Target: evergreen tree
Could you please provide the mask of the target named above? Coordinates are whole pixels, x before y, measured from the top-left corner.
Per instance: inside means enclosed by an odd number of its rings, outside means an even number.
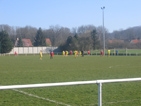
[[[78,39],[79,39],[76,33],[73,37],[71,36],[69,36],[64,44],[59,47],[63,50],[79,50],[79,45],[80,47],[79,43]]]
[[[11,41],[7,32],[5,31],[1,31],[0,34],[0,53],[7,53],[11,51],[13,47],[13,45]]]
[[[79,34],[75,33],[74,38],[78,40],[78,35]]]
[[[40,27],[38,31],[37,29],[37,35],[36,33],[35,39],[34,46],[46,46],[45,36],[44,38],[44,36],[41,28]]]
[[[93,44],[93,48],[94,50],[98,48],[100,45],[100,43],[96,34],[97,34],[96,31],[97,30],[93,30],[91,33],[91,36]]]

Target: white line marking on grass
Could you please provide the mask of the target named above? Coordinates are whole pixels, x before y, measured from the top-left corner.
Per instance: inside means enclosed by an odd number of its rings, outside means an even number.
[[[13,89],[14,91],[27,95],[31,97],[33,97],[44,100],[54,103],[59,104],[65,106],[71,106],[71,105],[60,102],[57,102],[57,101],[46,98],[42,97],[29,93],[19,90],[15,89]],[[126,102],[124,103],[136,101],[140,101],[141,99],[134,99],[130,100],[125,100],[112,102],[106,102],[102,104],[112,104],[121,103]],[[85,105],[91,106],[92,105],[92,106],[97,104],[84,104]]]
[[[128,66],[130,65],[128,64],[126,65],[117,65],[109,66],[109,68],[117,67]]]
[[[116,65],[114,66],[109,66],[109,68],[118,67],[123,65]]]
[[[121,103],[126,102],[124,103],[136,101],[140,101],[141,99],[134,99],[130,100],[125,100],[113,102],[107,102],[102,104],[112,104]]]
[[[44,100],[54,103],[59,104],[65,106],[71,106],[71,105],[60,102],[54,101],[56,100],[50,100],[52,99],[42,97],[29,93],[19,90],[15,89],[13,89],[14,91],[27,95],[31,97],[33,97]]]
[[[117,65],[107,67],[109,68],[113,68],[120,67],[127,66],[127,68],[134,68],[141,67],[141,66],[133,66],[129,64],[125,65]]]

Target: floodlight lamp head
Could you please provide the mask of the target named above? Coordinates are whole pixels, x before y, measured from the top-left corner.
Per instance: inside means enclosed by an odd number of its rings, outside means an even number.
[[[101,9],[105,9],[105,6],[104,6],[102,7],[101,8]]]

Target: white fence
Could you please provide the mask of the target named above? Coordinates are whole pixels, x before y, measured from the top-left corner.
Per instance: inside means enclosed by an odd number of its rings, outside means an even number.
[[[58,86],[62,86],[77,85],[92,84],[97,84],[98,86],[98,106],[102,106],[102,83],[106,83],[117,82],[122,82],[137,81],[141,81],[141,78],[129,78],[127,79],[115,79],[101,80],[86,81],[69,82],[54,83],[50,83],[36,84],[21,85],[12,85],[4,86],[0,86],[0,90],[13,89],[24,88],[28,88],[43,87],[49,87]]]
[[[36,54],[40,52],[41,49],[43,52],[44,53],[48,53],[52,50],[54,50],[58,48],[59,47],[14,47],[9,54],[14,54],[15,52],[19,54]]]

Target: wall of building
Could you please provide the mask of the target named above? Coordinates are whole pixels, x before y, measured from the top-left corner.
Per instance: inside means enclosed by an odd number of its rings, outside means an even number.
[[[14,54],[16,52],[18,54],[38,54],[40,51],[41,49],[43,53],[50,53],[50,51],[52,51],[59,52],[59,51],[58,47],[14,47],[9,54]]]

